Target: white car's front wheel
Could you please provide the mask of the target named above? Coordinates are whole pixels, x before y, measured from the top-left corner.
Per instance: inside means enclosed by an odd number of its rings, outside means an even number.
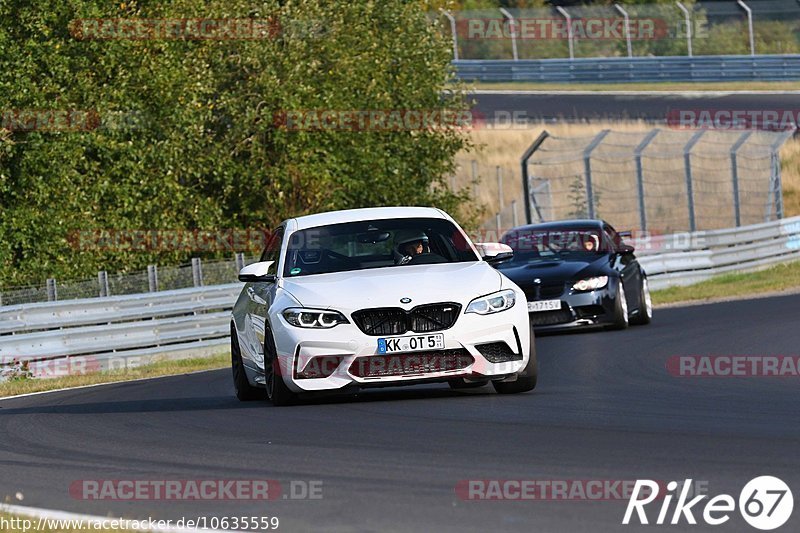
[[[264,358],[264,362],[265,382],[267,397],[275,406],[283,406],[295,404],[297,400],[297,395],[290,390],[284,381],[281,373],[281,369],[278,359],[273,335],[268,323],[265,327]]]

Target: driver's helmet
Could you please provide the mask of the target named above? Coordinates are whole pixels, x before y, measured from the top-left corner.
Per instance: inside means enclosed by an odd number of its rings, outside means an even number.
[[[591,233],[587,235],[586,234],[586,238],[584,246],[587,242],[592,242],[594,246],[593,245],[592,251],[599,251],[599,237],[595,234]]]
[[[404,246],[410,243],[421,241],[423,245],[423,253],[427,253],[429,250],[429,237],[421,230],[398,230],[394,236],[394,254],[397,263],[402,264],[411,260],[411,256],[407,255],[403,249]]]

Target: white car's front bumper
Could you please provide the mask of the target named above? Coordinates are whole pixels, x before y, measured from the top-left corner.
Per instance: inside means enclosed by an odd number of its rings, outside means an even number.
[[[334,390],[350,386],[366,386],[384,384],[401,385],[405,382],[424,380],[442,380],[457,377],[498,379],[516,374],[527,365],[531,340],[527,311],[522,298],[514,308],[491,315],[464,314],[463,309],[452,328],[431,333],[441,333],[444,337],[444,349],[400,354],[378,354],[378,339],[383,336],[366,335],[353,323],[339,325],[330,329],[308,329],[291,326],[279,315],[272,320],[281,376],[293,392]],[[338,356],[338,365],[329,365],[330,376],[318,378],[300,378],[308,364],[319,364],[318,356]],[[485,345],[493,343],[506,343],[509,353],[498,355],[489,353]],[[387,375],[376,375],[375,369],[386,369]],[[406,335],[419,335],[409,331]]]

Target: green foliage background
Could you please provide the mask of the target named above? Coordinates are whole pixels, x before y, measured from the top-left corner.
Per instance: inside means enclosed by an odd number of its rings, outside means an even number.
[[[113,272],[143,269],[148,263],[176,264],[197,253],[136,250],[81,250],[69,239],[77,230],[270,228],[284,218],[323,210],[384,205],[434,205],[460,215],[469,224],[464,196],[449,192],[442,177],[453,170],[453,155],[470,144],[463,130],[389,132],[288,131],[274,127],[273,114],[282,110],[440,109],[463,110],[468,106],[458,86],[450,85],[450,42],[435,26],[421,3],[378,0],[351,2],[210,0],[138,1],[112,4],[101,0],[7,0],[0,3],[0,111],[36,109],[96,110],[102,118],[124,118],[89,132],[46,132],[0,131],[0,286],[40,283],[46,278],[71,279],[94,276],[100,268]],[[284,31],[274,38],[254,41],[80,40],[69,34],[70,21],[81,18],[278,18]],[[451,97],[442,99],[443,87],[456,88]]]

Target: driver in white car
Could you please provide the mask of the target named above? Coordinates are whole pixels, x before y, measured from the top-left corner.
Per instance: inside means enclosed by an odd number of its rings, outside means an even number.
[[[424,232],[415,230],[401,230],[396,233],[395,238],[395,264],[402,265],[409,263],[415,255],[420,255],[424,253],[430,253],[428,236]]]

